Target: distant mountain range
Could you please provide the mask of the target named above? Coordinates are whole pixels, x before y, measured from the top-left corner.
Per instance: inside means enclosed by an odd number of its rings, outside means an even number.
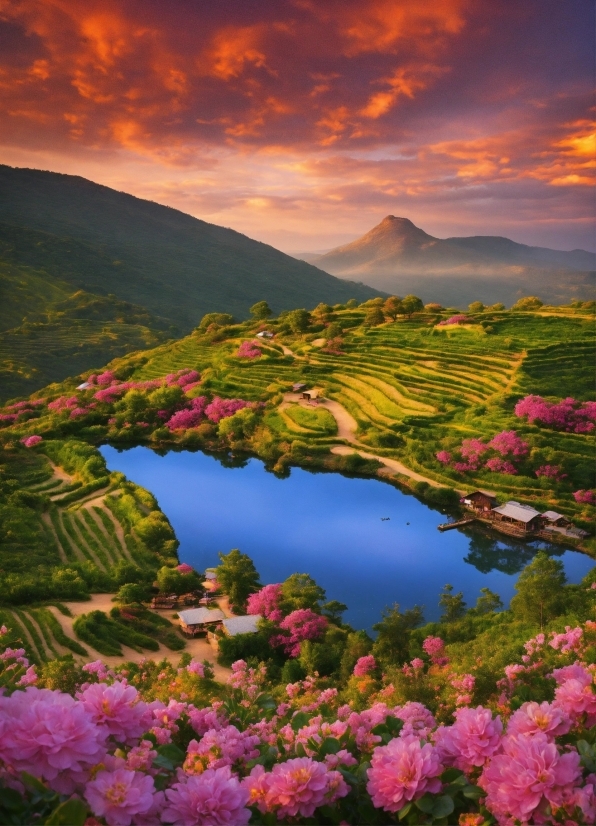
[[[359,239],[321,255],[305,254],[299,257],[334,275],[358,279],[385,292],[396,294],[415,293],[427,301],[437,301],[450,306],[464,306],[475,299],[490,303],[502,302],[510,306],[522,295],[537,295],[546,302],[561,303],[577,298],[590,299],[594,297],[595,254],[583,250],[561,251],[524,245],[500,236],[456,237],[441,239],[429,235],[406,218],[389,215],[379,224]]]

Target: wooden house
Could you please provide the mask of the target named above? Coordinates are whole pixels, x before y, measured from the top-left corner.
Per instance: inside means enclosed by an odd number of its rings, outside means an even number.
[[[211,609],[203,607],[182,611],[178,613],[181,630],[186,634],[193,637],[198,633],[203,632],[212,628],[223,621],[225,616],[220,609]]]
[[[571,521],[565,516],[553,511],[547,511],[542,514],[543,523],[545,527],[552,527],[567,528],[572,525]]]
[[[150,607],[155,610],[166,610],[175,608],[179,599],[175,594],[165,595],[167,594],[162,594],[153,597],[150,604]]]
[[[241,634],[256,633],[258,630],[258,622],[262,619],[261,615],[245,615],[225,618],[222,623],[222,629],[227,636],[236,636]]]
[[[499,525],[503,528],[509,528],[512,533],[527,534],[540,529],[542,524],[540,512],[530,506],[522,505],[515,501],[509,501],[503,505],[492,509],[491,514],[497,526]]]
[[[292,389],[293,392],[298,393],[304,391],[307,385],[306,384],[302,382],[298,382],[298,383],[293,384]]]
[[[302,396],[303,399],[316,404],[320,395],[319,391],[315,389],[311,389],[313,390],[303,391]]]
[[[495,495],[489,491],[477,490],[463,496],[462,502],[467,508],[476,512],[489,514],[497,505],[497,500]]]

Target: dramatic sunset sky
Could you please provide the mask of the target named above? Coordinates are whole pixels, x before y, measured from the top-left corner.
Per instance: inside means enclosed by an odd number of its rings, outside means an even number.
[[[70,173],[169,205],[290,251],[322,250],[355,238],[389,214],[405,216],[435,235],[503,234],[522,242],[566,249],[594,249],[594,35],[594,0],[0,0],[0,162]]]

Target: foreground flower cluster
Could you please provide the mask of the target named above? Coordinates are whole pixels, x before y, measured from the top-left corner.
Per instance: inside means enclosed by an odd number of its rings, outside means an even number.
[[[13,822],[31,822],[53,810],[56,823],[104,823],[113,826],[164,824],[331,823],[427,823],[492,824],[592,824],[596,823],[596,750],[593,745],[596,723],[595,667],[583,659],[596,640],[596,622],[527,641],[522,662],[507,667],[495,706],[459,707],[449,721],[439,724],[431,712],[417,701],[394,706],[380,700],[391,695],[388,685],[359,710],[341,700],[335,687],[321,688],[315,675],[287,686],[283,702],[265,692],[266,671],[235,662],[225,693],[209,703],[197,701],[213,684],[201,662],[180,666],[173,682],[158,665],[147,661],[132,672],[126,666],[116,673],[98,661],[84,667],[83,681],[73,695],[33,685],[38,678],[21,650],[7,649],[0,657],[0,810],[6,800]],[[551,686],[552,701],[512,702],[518,680],[543,668],[546,654],[561,666],[544,673]],[[424,644],[433,668],[448,668],[440,638],[431,637]],[[368,681],[377,664],[369,655],[358,660],[352,681]],[[155,698],[168,687],[176,697]],[[422,661],[411,663],[414,670],[422,668]]]

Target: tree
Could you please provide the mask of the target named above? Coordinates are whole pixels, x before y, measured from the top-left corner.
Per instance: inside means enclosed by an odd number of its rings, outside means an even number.
[[[141,604],[149,599],[149,589],[146,585],[135,583],[128,583],[121,586],[115,596],[115,601],[123,605]]]
[[[511,310],[529,311],[536,310],[543,306],[541,299],[535,296],[528,296],[519,299],[512,307]]]
[[[397,315],[402,314],[404,311],[401,299],[397,296],[391,296],[386,299],[383,308],[384,313],[388,316],[395,322]]]
[[[452,622],[464,616],[465,612],[466,604],[463,599],[463,591],[453,595],[453,585],[446,584],[440,597],[439,601],[439,605],[443,607],[444,611],[441,617],[441,622]]]
[[[499,595],[493,592],[487,587],[480,588],[481,594],[477,599],[475,607],[469,612],[476,615],[483,615],[496,612],[504,608],[503,603]]]
[[[372,647],[372,653],[377,659],[389,664],[398,665],[409,659],[409,644],[411,632],[423,623],[424,619],[422,608],[417,605],[401,614],[398,604],[394,604],[392,608],[385,608],[382,613],[382,621],[372,626],[378,635]]]
[[[484,304],[480,301],[476,301],[469,304],[468,308],[471,313],[478,313],[483,311],[486,309]]]
[[[289,325],[292,331],[296,333],[304,332],[310,326],[311,320],[310,312],[304,309],[297,309],[289,312],[285,315],[284,319]]]
[[[280,608],[286,614],[296,610],[308,608],[316,612],[321,612],[321,604],[325,599],[326,594],[324,589],[317,584],[308,574],[302,573],[295,573],[286,579],[282,585]]]
[[[331,623],[336,624],[341,624],[342,615],[348,608],[348,606],[336,600],[332,600],[322,605],[322,614],[328,618]]]
[[[565,598],[564,588],[566,579],[562,562],[551,557],[545,551],[540,551],[533,560],[521,573],[515,586],[517,593],[512,599],[510,606],[513,613],[516,618],[539,625],[542,629],[543,625],[564,612]]]
[[[364,322],[365,326],[377,326],[384,323],[385,319],[384,314],[381,308],[377,306],[373,306],[368,309],[365,316]]]
[[[216,569],[216,578],[224,592],[228,595],[230,603],[238,610],[245,611],[248,596],[260,589],[259,575],[250,557],[233,548],[228,554],[218,553],[221,563]]]
[[[256,303],[251,307],[249,311],[255,320],[264,320],[268,318],[273,314],[271,309],[266,301],[263,300]]]
[[[357,307],[358,303],[356,299],[352,298],[347,301],[345,305],[347,309],[353,309]]]
[[[322,322],[329,321],[333,314],[333,308],[328,304],[321,302],[315,308],[312,312],[312,314],[318,321]]]
[[[205,315],[201,320],[199,327],[200,330],[204,330],[212,324],[219,326],[225,326],[233,323],[234,319],[232,315],[227,313],[221,313],[213,312]]]
[[[487,308],[493,311],[501,311],[505,310],[505,305],[502,303],[496,303]]]
[[[425,308],[421,299],[414,295],[408,295],[403,298],[402,303],[403,310],[410,318],[413,313],[422,311]]]
[[[330,340],[341,336],[343,332],[342,328],[339,323],[335,322],[331,322],[327,327],[324,332],[325,339]]]
[[[198,590],[202,590],[202,586],[200,578],[195,572],[191,573],[183,573],[174,568],[168,566],[164,566],[158,571],[157,580],[160,591],[166,594],[176,594],[178,595]]]

